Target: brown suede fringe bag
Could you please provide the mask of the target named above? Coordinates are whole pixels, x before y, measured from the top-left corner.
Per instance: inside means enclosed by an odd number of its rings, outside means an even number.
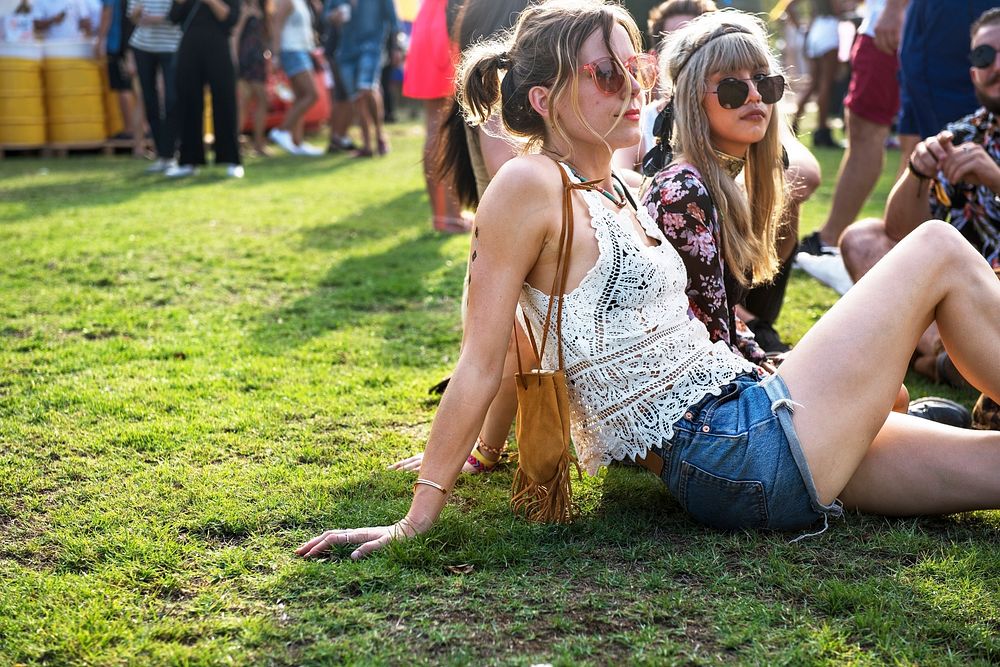
[[[518,345],[518,371],[515,375],[518,408],[517,412],[516,435],[518,447],[518,467],[513,478],[511,508],[531,522],[568,523],[576,516],[572,500],[570,465],[576,466],[577,476],[581,475],[576,456],[571,447],[569,404],[562,344],[561,317],[573,235],[572,190],[596,190],[593,182],[573,183],[559,164],[563,184],[563,205],[559,252],[554,279],[542,332],[540,349],[528,325],[527,334],[539,366],[552,329],[553,304],[558,301],[555,316],[555,335],[558,354],[558,367],[552,370],[537,368],[523,371]]]

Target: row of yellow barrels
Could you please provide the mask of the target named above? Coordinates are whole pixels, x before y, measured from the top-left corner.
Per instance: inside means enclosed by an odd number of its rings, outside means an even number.
[[[93,46],[86,42],[55,42],[40,44],[0,44],[0,145],[9,148],[42,146],[47,144],[80,145],[99,143],[123,129],[119,106],[107,87],[105,69],[102,62],[93,59]]]

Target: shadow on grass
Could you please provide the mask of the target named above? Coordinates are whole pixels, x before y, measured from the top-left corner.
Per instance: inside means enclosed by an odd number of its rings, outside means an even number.
[[[10,207],[9,211],[0,213],[0,224],[14,222],[45,215],[67,208],[80,207],[82,194],[86,193],[86,209],[94,209],[121,204],[150,192],[175,190],[184,192],[186,197],[191,196],[198,188],[218,185],[220,181],[229,181],[222,166],[199,167],[204,171],[194,176],[181,179],[168,179],[159,174],[145,174],[146,162],[110,160],[95,171],[93,163],[75,163],[71,160],[38,160],[24,166],[23,174],[33,174],[39,181],[16,187],[0,187],[0,200]],[[324,177],[352,164],[350,158],[339,156],[309,158],[281,156],[254,162],[247,166],[247,178],[233,181],[234,189],[259,188],[262,182],[288,181]],[[3,170],[8,175],[13,175],[13,170]],[[67,176],[75,179],[66,181]]]
[[[304,247],[341,252],[350,256],[333,264],[311,293],[262,316],[250,339],[266,354],[278,354],[331,331],[367,324],[383,332],[379,336],[388,343],[406,335],[421,336],[424,323],[421,315],[435,308],[434,301],[459,297],[465,270],[463,262],[452,262],[443,254],[443,247],[449,239],[431,231],[415,236],[410,232],[414,223],[399,224],[399,220],[412,220],[414,209],[422,206],[423,192],[413,191],[374,207],[366,208],[337,223],[312,228],[304,231],[303,242]],[[350,254],[355,247],[359,250],[398,236],[398,241],[373,254]]]

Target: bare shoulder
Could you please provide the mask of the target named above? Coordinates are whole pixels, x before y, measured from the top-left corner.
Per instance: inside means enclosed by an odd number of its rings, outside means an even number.
[[[560,167],[552,160],[540,155],[524,155],[513,158],[502,165],[485,191],[479,208],[489,210],[495,207],[508,213],[528,214],[537,210],[559,205],[562,192],[562,181],[559,171]]]

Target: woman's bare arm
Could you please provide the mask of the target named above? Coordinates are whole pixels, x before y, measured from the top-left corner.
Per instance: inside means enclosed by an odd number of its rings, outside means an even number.
[[[522,285],[530,275],[539,286],[552,279],[556,257],[555,247],[561,220],[561,179],[553,164],[546,158],[525,155],[503,166],[486,192],[478,210],[470,264],[469,302],[461,355],[434,420],[419,476],[451,490],[482,426],[487,411],[499,385],[516,306]],[[327,531],[299,547],[296,553],[309,557],[321,554],[332,545],[359,544],[351,558],[363,557],[396,539],[427,531],[442,511],[448,496],[433,487],[417,484],[409,513],[400,521],[390,526]]]

